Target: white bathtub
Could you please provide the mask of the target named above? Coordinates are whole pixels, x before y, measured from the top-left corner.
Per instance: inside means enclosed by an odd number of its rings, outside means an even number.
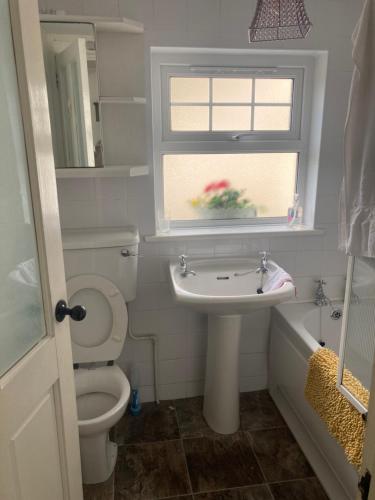
[[[355,470],[347,461],[343,450],[329,434],[324,424],[306,400],[304,396],[304,387],[307,373],[308,359],[320,346],[318,341],[325,342],[325,346],[338,352],[339,348],[341,325],[341,320],[333,320],[330,316],[331,311],[330,307],[319,308],[312,303],[292,303],[280,305],[272,310],[269,367],[269,382],[270,392],[280,410],[327,492],[331,500],[351,500],[355,499],[357,488],[357,474]]]

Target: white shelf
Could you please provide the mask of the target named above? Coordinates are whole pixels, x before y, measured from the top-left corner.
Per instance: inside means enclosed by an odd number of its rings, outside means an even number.
[[[95,25],[97,31],[102,32],[118,32],[140,34],[144,32],[144,25],[137,21],[122,17],[106,17],[92,16],[45,14],[40,14],[40,20],[44,22],[54,22],[77,23],[90,23]]]
[[[137,166],[118,166],[96,167],[87,167],[83,168],[79,167],[67,168],[56,168],[56,178],[60,179],[75,178],[99,178],[122,177],[131,177],[144,176],[149,174],[149,167],[146,165],[141,165]]]
[[[100,97],[99,98],[99,103],[102,104],[145,104],[146,102],[146,98],[142,97],[110,97],[102,96]]]

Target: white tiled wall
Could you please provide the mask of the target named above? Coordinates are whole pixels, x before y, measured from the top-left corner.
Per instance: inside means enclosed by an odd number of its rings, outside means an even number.
[[[327,291],[332,298],[342,297],[346,265],[345,258],[336,251],[337,245],[338,196],[341,177],[343,132],[352,68],[350,38],[363,0],[306,0],[306,7],[314,24],[311,34],[304,40],[256,45],[256,47],[329,50],[329,60],[318,191],[316,225],[326,231],[324,236],[294,236],[266,238],[262,237],[163,243],[142,243],[140,250],[138,299],[130,306],[133,328],[136,334],[156,332],[160,341],[159,357],[160,391],[163,399],[191,396],[202,393],[206,344],[207,321],[204,316],[175,306],[170,295],[166,271],[167,262],[182,253],[195,256],[256,254],[260,250],[270,250],[274,259],[284,266],[295,276],[300,301],[311,298],[314,288],[314,279],[322,276],[328,281]],[[145,22],[146,96],[150,90],[147,83],[149,46],[162,46],[247,47],[247,28],[255,8],[256,0],[113,0],[106,2],[98,0],[40,0],[40,7],[64,9],[69,13],[81,13],[103,15],[123,15],[135,18]],[[59,180],[58,185],[63,227],[121,225],[130,222],[138,224],[142,235],[154,233],[153,180],[151,176],[126,180]],[[267,381],[267,354],[269,311],[261,311],[244,318],[240,361],[241,379],[241,390],[253,390],[266,387]],[[128,371],[132,365],[138,368],[143,400],[153,399],[153,369],[151,344],[128,340],[118,364]],[[122,80],[126,72],[116,70],[121,66],[121,49],[108,54],[104,86],[119,92],[127,86]],[[109,152],[115,158],[121,157],[121,141],[114,141],[116,150]],[[147,154],[151,165],[150,123],[147,132],[149,142]],[[120,35],[114,35],[109,47],[117,40],[121,43]],[[107,67],[111,60],[114,68],[112,74]]]

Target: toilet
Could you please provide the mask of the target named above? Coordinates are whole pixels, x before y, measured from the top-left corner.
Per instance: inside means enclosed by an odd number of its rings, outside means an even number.
[[[125,374],[115,362],[122,352],[128,325],[128,313],[126,303],[135,299],[136,293],[139,236],[136,227],[110,228],[67,230],[63,231],[63,244],[67,283],[68,301],[71,308],[80,303],[86,308],[87,314],[83,321],[70,323],[74,368],[83,483],[88,484],[105,482],[113,472],[117,457],[117,445],[110,440],[109,431],[124,415],[130,396],[130,384]]]

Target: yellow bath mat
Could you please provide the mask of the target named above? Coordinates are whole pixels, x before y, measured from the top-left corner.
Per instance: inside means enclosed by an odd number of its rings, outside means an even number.
[[[308,374],[305,389],[305,397],[321,418],[326,424],[330,433],[339,443],[343,448],[350,463],[359,468],[361,464],[365,429],[365,423],[360,413],[340,392],[336,387],[338,360],[337,354],[326,348],[320,348],[310,357]],[[368,407],[369,393],[349,370],[344,370],[344,384],[364,405]]]

